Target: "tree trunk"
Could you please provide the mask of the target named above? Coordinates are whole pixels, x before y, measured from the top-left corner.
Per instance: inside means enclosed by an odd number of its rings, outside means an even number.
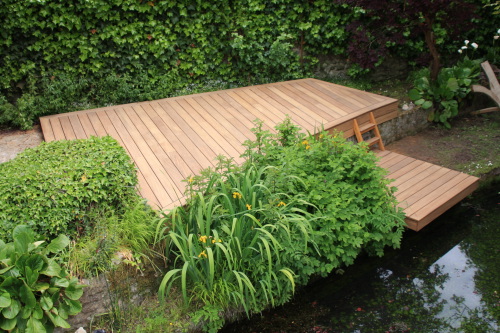
[[[440,70],[440,57],[438,52],[436,46],[433,29],[433,20],[425,15],[425,26],[424,28],[425,40],[431,54],[432,58],[430,69],[430,77],[432,81],[436,80]]]

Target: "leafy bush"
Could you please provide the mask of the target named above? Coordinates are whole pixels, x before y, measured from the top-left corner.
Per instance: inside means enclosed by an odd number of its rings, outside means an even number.
[[[274,179],[277,190],[293,195],[303,193],[306,201],[310,203],[309,212],[319,217],[311,221],[314,242],[319,251],[310,251],[306,260],[297,260],[296,274],[306,277],[312,273],[324,276],[339,266],[352,264],[362,249],[381,256],[385,246],[398,247],[402,236],[404,221],[404,213],[396,207],[397,203],[393,195],[395,189],[387,186],[391,181],[383,177],[387,171],[376,165],[377,157],[363,144],[356,144],[346,141],[342,135],[331,135],[325,132],[314,135],[305,135],[288,119],[277,127],[278,133],[273,135],[257,126],[255,130],[258,142],[247,142],[246,157],[258,165],[267,165],[282,166]],[[293,183],[282,178],[292,176],[302,179],[303,183]]]
[[[450,68],[442,68],[435,82],[430,79],[428,70],[422,70],[420,75],[414,82],[414,88],[409,91],[409,97],[416,102],[415,104],[421,106],[424,110],[431,109],[428,117],[429,121],[433,121],[442,124],[447,128],[451,127],[449,120],[458,114],[459,104],[471,91],[471,86],[477,78],[480,72],[479,61],[466,58]]]
[[[81,305],[78,300],[82,295],[83,291],[76,278],[69,278],[66,272],[58,263],[56,258],[50,255],[55,255],[67,247],[69,243],[68,237],[61,235],[54,239],[46,245],[41,241],[35,242],[34,232],[28,227],[24,225],[17,225],[12,232],[13,242],[7,244],[0,240],[0,329],[11,332],[35,332],[40,333],[53,331],[54,327],[71,328],[66,319],[71,315],[75,315],[81,311]]]
[[[300,129],[287,120],[278,126],[276,135],[262,130],[262,122],[254,129],[256,140],[247,142],[246,161],[240,168],[221,156],[216,171],[206,170],[199,176],[188,179],[187,206],[174,208],[157,226],[157,239],[167,242],[174,257],[174,266],[164,277],[159,290],[160,298],[165,298],[174,285],[179,285],[186,303],[202,304],[192,317],[202,321],[203,330],[214,332],[224,323],[222,312],[229,309],[240,309],[248,313],[262,310],[267,307],[279,305],[288,300],[296,285],[305,285],[311,275],[325,276],[335,268],[351,264],[362,249],[381,256],[385,246],[398,247],[403,233],[404,214],[397,208],[392,189],[387,187],[389,181],[384,178],[385,171],[376,165],[376,156],[367,151],[367,147],[346,142],[343,138],[322,133],[317,136],[300,134]]]
[[[18,224],[28,224],[39,235],[52,236],[62,233],[74,233],[79,229],[85,227],[87,211],[93,206],[111,207],[118,211],[137,198],[135,190],[137,179],[134,166],[123,148],[112,137],[94,138],[89,139],[43,143],[38,147],[24,151],[13,160],[0,164],[0,239],[8,239],[13,228]]]

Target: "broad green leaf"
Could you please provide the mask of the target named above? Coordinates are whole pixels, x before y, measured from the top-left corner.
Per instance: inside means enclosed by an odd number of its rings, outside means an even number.
[[[65,289],[65,293],[68,298],[72,300],[78,300],[83,294],[83,286],[75,285],[76,284],[71,284]]]
[[[27,322],[26,333],[46,333],[46,330],[44,326],[40,320],[33,318],[35,317],[30,317],[30,318]]]
[[[25,269],[25,277],[27,285],[31,288],[32,288],[37,281],[39,276],[39,274],[37,270],[33,270],[28,266],[26,266]]]
[[[5,318],[10,319],[15,318],[18,314],[21,309],[21,305],[20,302],[12,298],[10,306],[5,308],[2,310],[2,314]]]
[[[37,319],[41,320],[43,317],[44,312],[43,311],[39,304],[37,304],[35,308],[33,310],[33,316],[36,320]]]
[[[48,311],[53,307],[53,303],[49,295],[43,295],[40,299],[40,305],[43,310]]]
[[[55,253],[59,252],[65,248],[69,245],[70,241],[68,237],[64,235],[59,235],[57,238],[53,239],[49,245],[44,250],[48,253]]]
[[[66,309],[69,315],[75,315],[82,311],[82,306],[80,302],[75,300],[67,299],[65,301],[67,305],[67,309]]]
[[[8,319],[3,317],[1,318],[0,319],[0,328],[5,331],[8,331],[13,330],[17,323],[17,318]]]
[[[59,264],[53,259],[50,259],[49,258],[47,267],[42,271],[40,273],[45,275],[48,276],[52,277],[57,276],[58,278],[61,272],[61,268]]]
[[[49,283],[45,282],[38,282],[33,286],[34,291],[43,291],[47,290],[50,286]]]
[[[59,287],[65,288],[69,286],[69,281],[67,279],[63,278],[54,278],[54,282],[53,280],[54,286]]]
[[[411,89],[408,93],[409,98],[414,101],[415,101],[421,98],[421,93],[416,89]]]
[[[432,107],[433,103],[430,101],[426,101],[422,104],[422,108],[425,109],[430,109],[428,108]]]
[[[0,308],[5,308],[10,306],[11,304],[11,298],[9,293],[6,292],[0,295]]]
[[[69,328],[71,327],[71,325],[58,315],[53,314],[49,312],[45,312],[47,316],[56,327]]]
[[[45,262],[44,260],[44,256],[43,256],[39,254],[31,254],[27,259],[25,263],[28,266],[34,271],[39,271],[42,269]]]
[[[13,233],[14,245],[16,250],[19,254],[26,253],[28,250],[29,244],[31,244],[34,240],[34,234],[33,232],[28,226],[24,225],[19,225],[14,228]]]
[[[20,287],[20,297],[25,306],[29,308],[34,308],[36,304],[36,300],[34,295],[32,291],[24,284]]]
[[[425,103],[425,99],[421,99],[423,98],[416,100],[415,103],[417,105],[421,105]]]
[[[449,78],[446,85],[447,88],[452,91],[455,92],[458,90],[459,86],[456,78]]]

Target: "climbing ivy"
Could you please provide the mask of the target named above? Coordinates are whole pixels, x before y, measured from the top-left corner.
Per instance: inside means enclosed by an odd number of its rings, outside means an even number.
[[[302,69],[308,52],[342,52],[346,34],[342,26],[353,15],[346,6],[335,5],[328,1],[301,2],[290,0],[265,1],[261,0],[214,1],[188,0],[171,1],[159,0],[82,0],[71,2],[60,0],[33,0],[25,1],[5,0],[0,8],[2,24],[0,43],[0,87],[4,90],[22,86],[24,81],[29,75],[56,76],[60,73],[86,75],[98,73],[132,74],[145,71],[153,76],[164,74],[173,71],[192,81],[205,76],[227,79],[238,77],[270,76],[287,72],[291,75]]]

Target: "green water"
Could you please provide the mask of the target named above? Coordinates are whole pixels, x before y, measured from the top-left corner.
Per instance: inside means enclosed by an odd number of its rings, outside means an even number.
[[[292,302],[285,306],[229,325],[221,331],[225,333],[268,332],[348,332],[357,333],[380,332],[488,332],[499,332],[500,314],[500,184],[498,181],[476,192],[471,198],[466,199],[419,232],[406,231],[400,250],[388,250],[383,258],[361,257],[351,266],[325,279],[318,280],[298,293]]]

